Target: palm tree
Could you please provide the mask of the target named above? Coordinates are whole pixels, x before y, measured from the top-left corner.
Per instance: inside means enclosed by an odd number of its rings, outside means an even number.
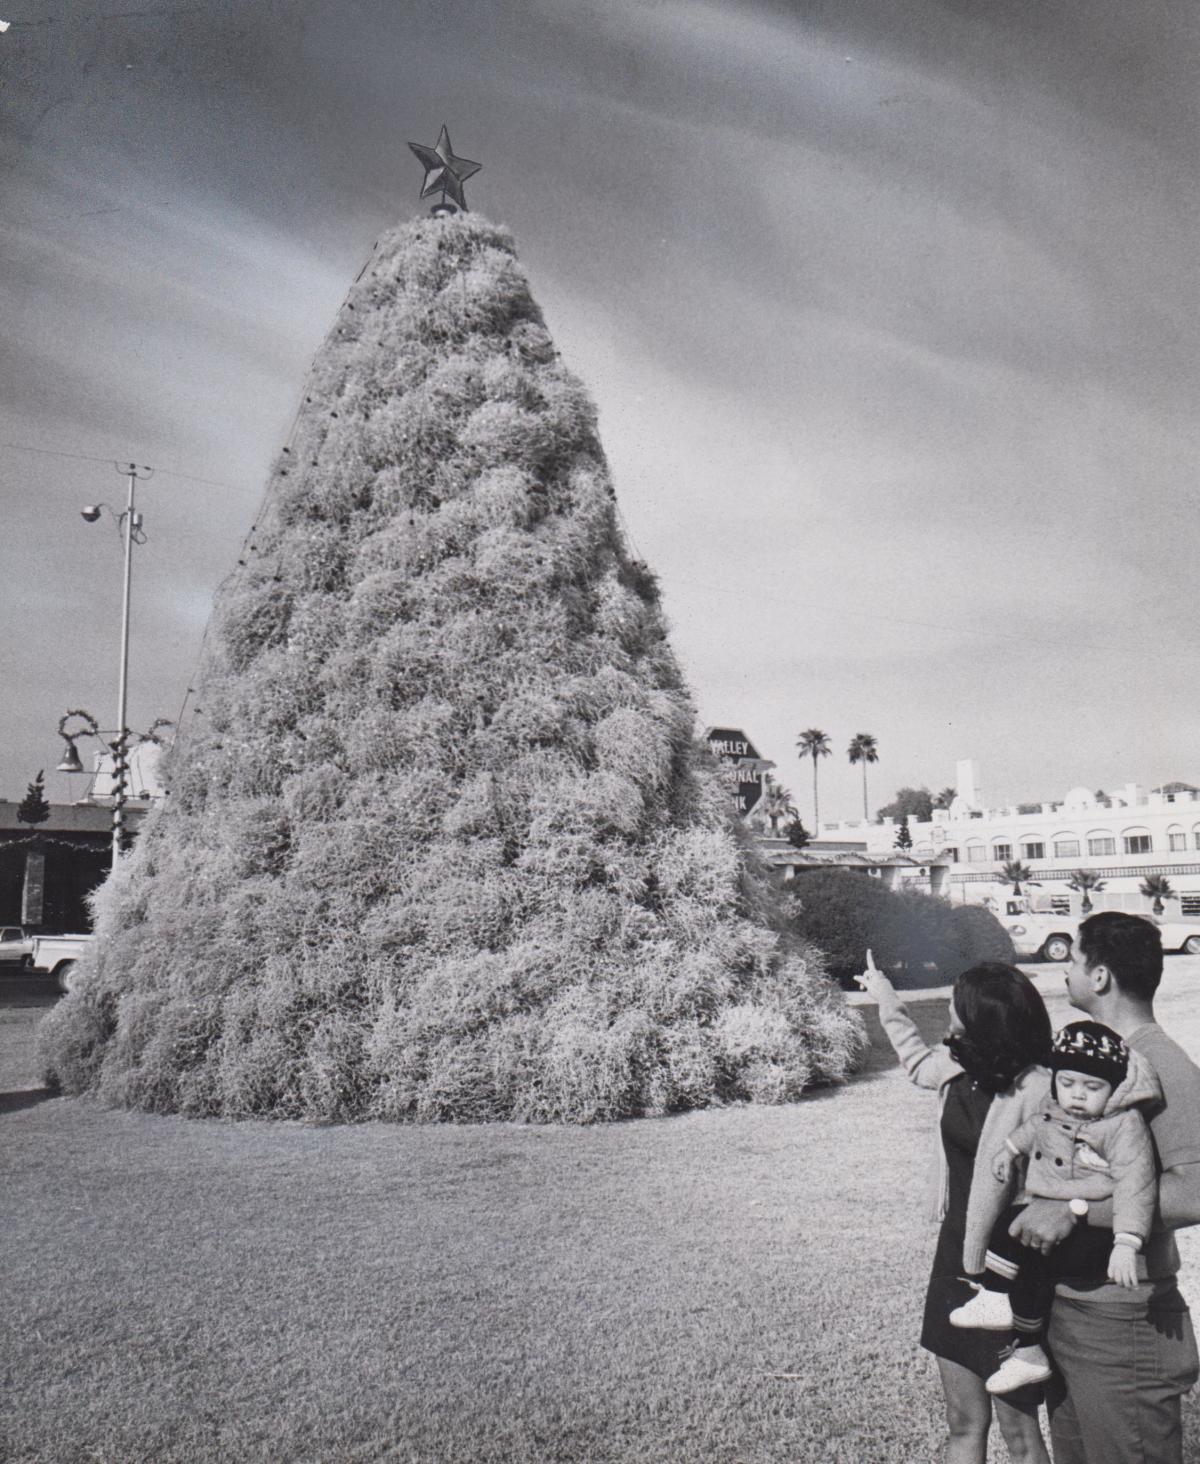
[[[851,765],[862,764],[864,820],[869,819],[867,791],[867,765],[878,762],[878,756],[876,738],[871,734],[855,734],[848,747],[848,758]]]
[[[810,728],[802,732],[797,739],[797,746],[801,762],[806,757],[811,757],[813,761],[814,827],[815,834],[819,835],[818,770],[818,758],[831,756],[831,748],[828,734],[818,729]]]
[[[791,800],[790,791],[783,787],[768,776],[765,780],[764,792],[761,802],[761,812],[770,822],[771,831],[773,835],[777,833],[779,820],[784,818],[793,819],[798,817],[798,812]]]
[[[932,800],[932,807],[936,809],[949,809],[952,802],[957,795],[956,789],[951,786],[947,786],[940,791]]]
[[[1164,912],[1163,899],[1175,898],[1175,893],[1167,877],[1163,875],[1148,875],[1141,881],[1140,890],[1144,896],[1153,900],[1152,910],[1154,915],[1161,916]]]
[[[1082,895],[1081,912],[1086,917],[1093,908],[1090,896],[1090,891],[1101,892],[1106,881],[1093,872],[1085,869],[1076,869],[1067,882],[1067,888]]]
[[[1012,894],[1018,897],[1021,893],[1020,883],[1031,879],[1031,871],[1027,865],[1015,860],[1010,860],[1003,863],[1000,870],[1000,877],[1005,883],[1012,882]]]

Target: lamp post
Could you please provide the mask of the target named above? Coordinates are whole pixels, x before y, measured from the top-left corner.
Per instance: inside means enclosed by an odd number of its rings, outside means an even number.
[[[112,743],[107,743],[114,757],[114,796],[112,834],[114,866],[124,844],[124,811],[127,794],[128,764],[128,745],[127,708],[132,552],[134,543],[145,543],[141,516],[135,509],[136,482],[152,476],[153,468],[128,463],[125,467],[115,465],[118,473],[127,478],[128,486],[126,509],[117,516],[108,504],[86,505],[80,514],[89,524],[98,521],[104,508],[115,517],[122,535],[124,552],[117,719],[117,728]],[[63,770],[73,771],[65,766],[73,756],[78,761],[73,741],[68,737],[68,752],[64,757]],[[87,735],[100,736],[95,720],[88,717],[92,725]],[[60,735],[67,736],[60,723]]]

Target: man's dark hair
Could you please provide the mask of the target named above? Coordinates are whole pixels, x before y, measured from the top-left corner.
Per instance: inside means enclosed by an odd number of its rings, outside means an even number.
[[[1042,997],[1024,973],[1002,962],[981,962],[959,975],[953,987],[953,1004],[964,1029],[962,1035],[947,1040],[952,1055],[979,1086],[994,1094],[1006,1090],[1023,1070],[1033,1064],[1047,1064],[1051,1052],[1052,1028]]]
[[[1163,967],[1163,956],[1160,930],[1152,922],[1140,916],[1118,911],[1103,911],[1088,917],[1080,924],[1077,940],[1087,968],[1102,964],[1107,967],[1121,993],[1144,1000],[1152,999],[1160,983]]]

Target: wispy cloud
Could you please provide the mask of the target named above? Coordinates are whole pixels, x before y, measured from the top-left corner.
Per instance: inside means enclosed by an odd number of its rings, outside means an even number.
[[[706,711],[745,719],[767,747],[788,752],[795,722],[877,732],[898,780],[948,781],[953,757],[1003,746],[1010,780],[1188,776],[1200,710],[1150,718],[1167,664],[1191,666],[1189,516],[1197,453],[1196,137],[1198,21],[1129,5],[963,7],[923,0],[820,7],[707,0],[552,0],[256,5],[217,0],[203,15],[162,16],[106,30],[76,5],[61,28],[23,37],[5,97],[15,141],[4,157],[6,270],[0,284],[6,435],[162,459],[244,489],[164,492],[154,502],[154,550],[143,560],[142,688],[175,703],[207,594],[230,565],[314,349],[377,229],[418,203],[404,144],[449,123],[456,145],[484,162],[470,201],[512,224],[558,344],[597,397],[624,517],[663,581],[679,647]],[[89,674],[64,632],[108,592],[94,546],[67,534],[82,473],[0,462],[13,587],[29,582],[30,545],[61,541],[61,616],[9,613],[32,658]],[[1127,695],[1099,729],[1086,698],[1116,657]]]

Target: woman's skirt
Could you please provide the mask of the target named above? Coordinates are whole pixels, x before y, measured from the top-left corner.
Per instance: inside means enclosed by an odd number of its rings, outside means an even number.
[[[963,1237],[943,1224],[926,1295],[920,1341],[921,1346],[938,1356],[963,1366],[984,1380],[1000,1366],[1000,1354],[1011,1342],[1011,1333],[952,1326],[949,1320],[951,1310],[969,1301],[975,1290],[961,1275]],[[1041,1399],[1041,1388],[1033,1385],[1002,1396],[1004,1400],[1024,1410]]]

